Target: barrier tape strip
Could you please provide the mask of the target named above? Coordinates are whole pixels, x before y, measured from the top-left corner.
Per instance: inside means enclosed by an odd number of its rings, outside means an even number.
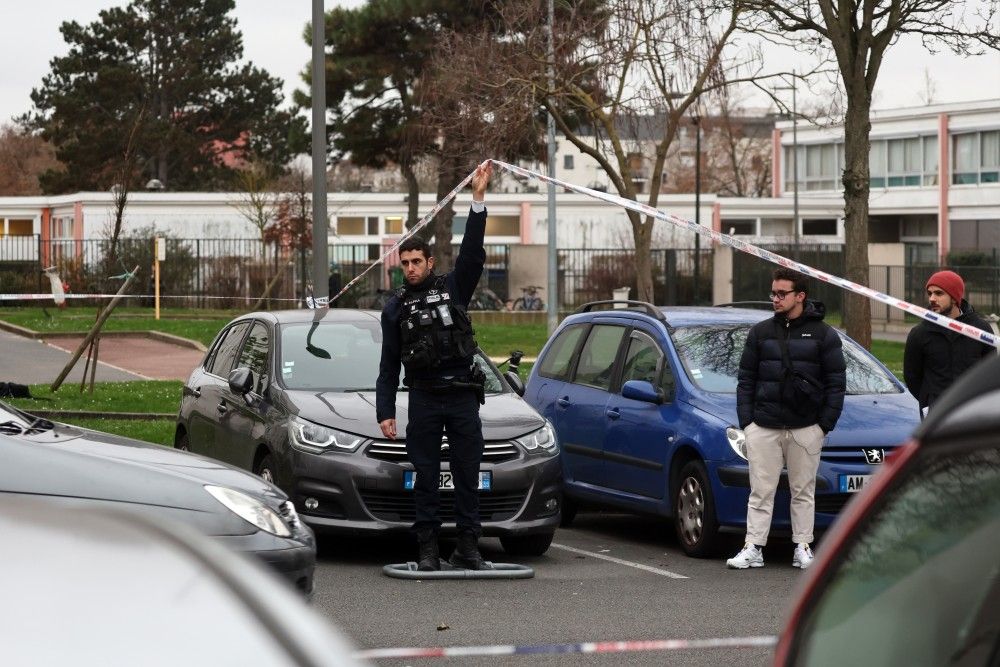
[[[995,334],[930,311],[924,308],[790,259],[683,218],[663,212],[648,205],[616,195],[565,182],[500,160],[490,159],[493,164],[522,177],[536,179],[640,213],[707,237],[714,241],[780,266],[791,268],[803,274],[901,310],[995,348],[1000,347],[1000,342]],[[360,281],[362,277],[396,251],[401,244],[428,224],[438,212],[470,182],[475,172],[473,171],[431,209],[427,214],[376,261],[346,284],[337,294],[326,298],[305,297],[309,308],[327,307]],[[52,295],[20,295],[0,294],[0,300],[31,300],[52,299]],[[160,296],[162,298],[230,299],[239,297]],[[115,295],[64,295],[68,298],[109,298]],[[296,299],[272,299],[276,301],[299,301]],[[152,298],[147,294],[142,298]]]
[[[770,648],[777,644],[777,636],[752,636],[726,638],[619,641],[567,644],[552,644],[517,646],[513,645],[415,648],[389,648],[358,651],[353,655],[359,659],[375,660],[382,659],[459,657],[482,656],[560,654],[618,653],[642,651],[667,651],[714,648]]]
[[[673,225],[708,237],[715,241],[781,266],[794,269],[806,275],[899,309],[993,347],[1000,347],[997,335],[955,320],[910,303],[784,257],[764,249],[685,219],[665,213],[647,205],[615,195],[564,182],[502,161],[491,160],[497,165],[515,174],[544,181],[631,210],[645,214]]]
[[[65,294],[59,297],[66,299],[101,299],[118,297],[123,298],[141,298],[156,299],[154,294],[113,294],[89,293],[87,294]],[[168,295],[160,294],[159,299],[185,299],[194,300],[198,299],[213,300],[236,300],[255,301],[261,298],[257,296],[213,296],[191,295]],[[54,300],[53,294],[37,293],[39,294],[0,294],[0,301],[11,300]],[[302,302],[300,298],[288,298],[266,297],[270,301]]]

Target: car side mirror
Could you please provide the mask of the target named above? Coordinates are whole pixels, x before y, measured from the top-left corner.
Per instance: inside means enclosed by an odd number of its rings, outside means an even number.
[[[245,367],[241,367],[235,369],[230,372],[228,380],[229,387],[232,392],[241,396],[245,396],[250,393],[253,387],[253,378],[250,369]]]
[[[510,371],[505,372],[503,376],[514,392],[523,398],[525,391],[525,386],[522,380],[516,371],[508,370]]]
[[[641,380],[629,380],[623,385],[621,393],[624,398],[647,402],[659,405],[663,403],[665,398],[664,393],[660,388],[647,381]]]

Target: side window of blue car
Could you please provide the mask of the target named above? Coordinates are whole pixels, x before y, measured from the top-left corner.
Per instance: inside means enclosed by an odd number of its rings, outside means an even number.
[[[570,326],[560,332],[542,359],[538,371],[540,376],[558,380],[568,380],[574,353],[582,336],[587,331],[587,324]]]
[[[675,384],[673,375],[660,347],[652,337],[640,331],[633,331],[630,336],[622,374],[621,385],[630,380],[643,380],[661,388],[668,400],[673,397]]]
[[[605,390],[610,389],[615,363],[620,345],[625,333],[625,327],[614,325],[596,325],[592,329],[581,351],[573,382]]]

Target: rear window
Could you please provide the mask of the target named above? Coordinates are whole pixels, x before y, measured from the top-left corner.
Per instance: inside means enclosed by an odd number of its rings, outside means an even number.
[[[736,393],[739,364],[750,326],[741,324],[677,328],[671,335],[677,352],[688,375],[695,384],[705,391],[724,393]],[[895,394],[903,391],[891,375],[856,343],[841,335],[846,366],[846,389],[848,394]]]
[[[803,618],[801,640],[793,664],[841,666],[845,664],[910,665],[985,664],[997,648],[1000,619],[995,604],[1000,585],[1000,449],[990,449],[939,456],[914,467],[911,476],[900,487],[887,494],[883,505],[851,541],[815,606]]]

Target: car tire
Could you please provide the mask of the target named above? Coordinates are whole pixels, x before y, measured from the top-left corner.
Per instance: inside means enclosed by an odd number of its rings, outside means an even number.
[[[514,556],[540,556],[546,553],[549,548],[554,537],[554,533],[549,533],[537,534],[522,536],[501,536],[499,539],[504,550],[508,554]]]
[[[711,557],[717,554],[720,544],[720,536],[712,492],[707,471],[702,461],[694,460],[685,464],[681,469],[674,495],[674,521],[675,529],[680,546],[688,556],[703,558]]]
[[[254,473],[262,478],[266,481],[272,484],[276,484],[274,470],[273,458],[270,454],[266,454],[257,464],[255,467]]]
[[[578,512],[579,507],[577,502],[565,495],[563,495],[562,500],[561,510],[560,527],[569,527],[575,519]]]
[[[182,433],[177,439],[174,446],[176,449],[190,452],[190,442],[187,433]]]

